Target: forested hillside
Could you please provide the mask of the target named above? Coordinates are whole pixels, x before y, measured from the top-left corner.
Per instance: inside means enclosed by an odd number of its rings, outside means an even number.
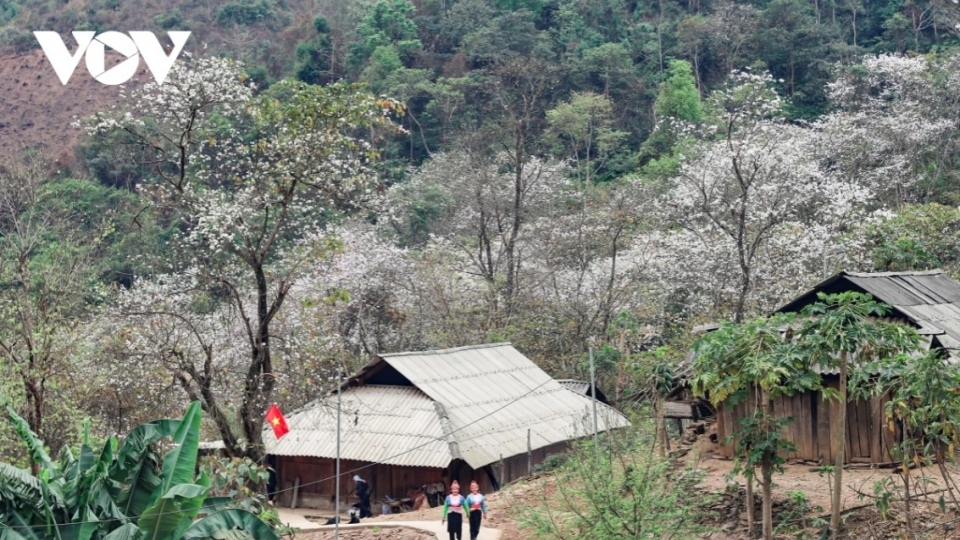
[[[222,438],[232,453],[258,456],[262,411],[271,400],[294,409],[329,388],[338,363],[353,371],[378,352],[450,347],[505,340],[558,377],[584,377],[587,347],[595,348],[602,385],[612,398],[644,389],[651,372],[684,356],[694,324],[763,314],[838,270],[889,270],[943,267],[960,274],[958,152],[960,77],[957,10],[952,2],[797,1],[466,0],[327,2],[280,0],[148,3],[104,0],[33,2],[0,0],[0,65],[32,59],[24,77],[53,77],[36,50],[31,30],[192,30],[191,43],[164,85],[136,84],[119,94],[88,82],[27,114],[33,131],[2,125],[20,143],[0,171],[0,389],[53,447],[72,439],[84,415],[95,417],[101,433],[121,433],[146,419],[177,415],[188,398],[203,402],[209,438]],[[68,129],[42,112],[74,106],[76,149],[43,145]]]

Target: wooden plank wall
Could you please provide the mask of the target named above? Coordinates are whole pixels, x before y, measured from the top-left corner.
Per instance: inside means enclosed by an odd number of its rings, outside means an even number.
[[[418,490],[423,484],[441,481],[447,485],[446,470],[437,468],[396,466],[379,464],[371,466],[365,461],[341,460],[341,468],[340,491],[342,504],[348,507],[356,501],[356,497],[351,494],[355,489],[354,474],[358,474],[370,484],[374,501],[383,500],[386,495],[396,499],[406,497],[408,490]],[[279,497],[280,505],[290,507],[295,480],[299,475],[301,484],[298,506],[327,509],[333,508],[335,485],[335,460],[323,458],[297,457],[279,456],[277,465],[278,487],[283,490]],[[358,472],[346,472],[366,467]],[[374,512],[379,510],[378,505],[374,504]]]
[[[812,461],[833,462],[835,451],[832,432],[839,416],[839,404],[836,400],[824,401],[820,392],[808,392],[789,397],[781,396],[773,401],[773,411],[777,418],[792,417],[793,421],[786,426],[786,437],[796,445],[796,451],[790,452],[785,458]],[[891,431],[884,417],[885,397],[847,403],[846,462],[851,463],[886,463],[894,461],[890,453],[890,446],[895,443],[900,435],[898,428]],[[724,444],[728,435],[739,428],[739,419],[752,413],[752,404],[741,403],[735,406],[722,405],[718,408],[717,421],[717,432],[720,444],[718,454],[732,458],[735,445],[733,441]],[[836,388],[838,383],[832,382],[827,385]]]
[[[448,488],[451,480],[451,471],[447,469],[398,466],[348,460],[341,460],[341,504],[349,508],[357,499],[351,493],[355,490],[354,474],[358,474],[371,485],[374,510],[378,514],[380,509],[376,501],[382,501],[386,495],[396,499],[406,497],[408,492],[418,490],[423,484],[441,482]],[[335,479],[335,460],[328,458],[319,458],[295,456],[277,456],[277,474],[280,505],[290,507],[295,481],[299,475],[301,486],[298,497],[298,507],[333,509],[334,503]],[[485,470],[474,470],[464,462],[456,461],[452,471],[460,484],[463,492],[467,493],[470,480],[477,480],[483,493],[493,492],[493,483]],[[513,456],[505,457],[502,484],[527,476],[528,456],[524,453]],[[565,441],[532,451],[532,463],[535,467],[550,455],[565,452],[571,445]],[[493,475],[500,475],[499,461],[490,465]],[[357,472],[347,472],[362,469]]]
[[[373,509],[376,514],[380,509],[376,501],[382,501],[387,495],[395,499],[406,497],[409,492],[419,490],[424,484],[442,482],[447,489],[451,480],[449,469],[387,465],[349,460],[341,460],[341,503],[347,507],[356,502],[356,497],[351,494],[355,489],[354,474],[358,474],[368,482],[372,490]],[[301,486],[298,498],[298,507],[332,509],[334,504],[335,479],[335,460],[327,458],[277,456],[278,489],[284,490],[279,494],[279,503],[285,507],[290,507],[295,481],[299,475]],[[485,470],[475,471],[464,462],[455,462],[454,472],[465,494],[470,480],[477,480],[480,485],[481,492],[488,493],[493,492],[493,484]],[[546,448],[534,452],[534,464],[540,463],[546,455]],[[514,472],[520,476],[526,475],[526,454],[522,454],[523,469],[517,466]],[[498,463],[493,463],[493,474],[499,474]]]

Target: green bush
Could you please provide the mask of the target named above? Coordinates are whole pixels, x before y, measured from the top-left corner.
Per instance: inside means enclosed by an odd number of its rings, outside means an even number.
[[[604,434],[600,448],[595,448],[590,440],[577,445],[551,481],[556,487],[556,495],[538,505],[524,509],[519,517],[521,527],[530,532],[530,536],[546,540],[559,540],[573,538],[580,540],[618,540],[624,538],[679,539],[692,538],[705,529],[696,521],[705,517],[705,506],[711,502],[697,488],[703,473],[689,469],[676,469],[672,461],[654,456],[649,447],[649,426],[645,426]]]
[[[254,3],[244,1],[227,3],[218,10],[216,18],[218,24],[222,26],[241,25],[246,26],[259,25],[267,25],[277,20],[278,16],[277,12],[271,0],[260,0]]]
[[[179,30],[189,30],[189,25],[185,20],[182,14],[178,9],[175,8],[168,12],[159,14],[154,17],[154,21],[161,29],[166,30],[174,29]]]
[[[559,468],[567,462],[568,458],[566,454],[548,454],[542,462],[533,467],[533,473],[539,473],[552,471]]]

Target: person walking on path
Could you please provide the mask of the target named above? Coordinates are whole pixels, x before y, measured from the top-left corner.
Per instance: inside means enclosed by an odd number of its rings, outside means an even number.
[[[469,513],[469,520],[470,540],[477,540],[480,530],[481,520],[487,516],[487,508],[485,498],[479,491],[479,484],[475,481],[470,481],[470,492],[466,497],[466,502]]]
[[[371,495],[371,489],[364,479],[358,475],[354,475],[353,479],[356,481],[356,492],[359,502],[359,518],[366,518],[373,517],[370,501]]]
[[[466,511],[466,498],[459,494],[459,483],[455,480],[453,480],[450,487],[451,492],[445,499],[442,514],[442,523],[447,522],[447,530],[449,534],[449,540],[462,540],[462,532],[463,518]]]

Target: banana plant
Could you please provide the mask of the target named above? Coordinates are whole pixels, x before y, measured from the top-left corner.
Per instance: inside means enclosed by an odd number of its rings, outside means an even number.
[[[32,459],[39,467],[38,475],[0,462],[0,540],[196,540],[219,538],[279,540],[272,528],[255,515],[239,508],[227,508],[229,500],[207,497],[210,481],[205,474],[195,477],[199,444],[201,413],[199,401],[192,403],[181,420],[162,419],[143,424],[132,430],[120,445],[115,437],[109,438],[98,453],[93,451],[89,439],[89,429],[85,425],[83,442],[78,457],[65,449],[55,461],[48,455],[42,442],[0,394],[0,405],[6,410]],[[154,451],[154,443],[169,437],[174,445],[160,461]]]

